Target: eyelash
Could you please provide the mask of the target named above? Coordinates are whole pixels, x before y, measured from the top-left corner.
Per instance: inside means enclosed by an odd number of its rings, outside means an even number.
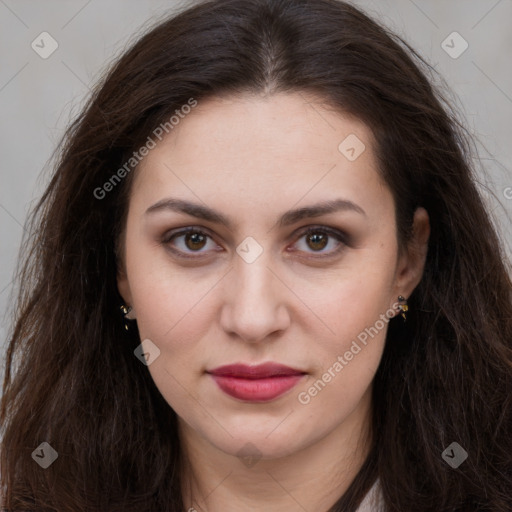
[[[313,252],[313,256],[308,256],[308,258],[316,259],[333,257],[343,250],[343,249],[347,244],[347,236],[342,232],[324,226],[314,227],[316,226],[311,226],[302,231],[297,235],[299,239],[311,234],[315,234],[320,233],[336,239],[340,243],[340,247],[326,254],[317,255]],[[192,227],[188,227],[175,232],[171,232],[164,236],[162,243],[169,246],[169,250],[179,257],[187,259],[199,259],[203,256],[193,256],[187,255],[181,251],[170,247],[170,242],[174,239],[189,233],[193,233],[203,235],[213,240],[213,237],[208,232],[203,229]],[[195,252],[200,253],[200,251]]]

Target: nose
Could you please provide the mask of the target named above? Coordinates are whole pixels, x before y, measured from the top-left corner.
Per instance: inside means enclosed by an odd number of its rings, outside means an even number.
[[[231,336],[235,335],[247,342],[255,343],[267,340],[272,336],[284,331],[290,325],[290,318],[286,298],[290,293],[271,267],[265,251],[255,262],[248,263],[239,257],[235,258],[234,267],[226,277],[228,281],[225,290],[224,302],[221,313],[221,327]]]

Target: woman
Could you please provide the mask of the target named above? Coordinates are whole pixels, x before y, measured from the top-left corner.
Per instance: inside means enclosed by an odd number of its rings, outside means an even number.
[[[54,176],[31,217],[35,235],[20,276],[22,287],[8,352],[1,412],[3,431],[1,462],[3,507],[7,510],[204,511],[232,510],[299,511],[507,511],[512,505],[511,381],[512,286],[500,244],[475,184],[466,136],[429,82],[414,51],[352,6],[333,0],[216,0],[197,5],[155,27],[122,56],[102,82],[67,135]]]

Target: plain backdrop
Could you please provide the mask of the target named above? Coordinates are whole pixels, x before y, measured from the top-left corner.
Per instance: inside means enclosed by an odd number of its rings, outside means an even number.
[[[0,135],[0,367],[1,382],[14,294],[12,281],[27,212],[44,189],[49,173],[41,174],[70,121],[76,116],[91,87],[111,62],[143,31],[166,15],[191,3],[187,0],[37,0],[0,0]],[[512,255],[511,211],[512,207],[512,57],[512,0],[356,0],[352,2],[399,34],[433,65],[453,93],[453,98],[471,132],[476,136],[483,169],[481,173],[482,191],[507,246],[508,255]],[[51,49],[52,44],[58,48],[49,56],[42,58],[41,54]]]

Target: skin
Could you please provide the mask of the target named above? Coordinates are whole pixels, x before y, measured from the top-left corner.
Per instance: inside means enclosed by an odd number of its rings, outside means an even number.
[[[280,511],[327,510],[348,487],[367,456],[370,442],[371,384],[383,353],[387,324],[306,404],[299,403],[298,394],[308,390],[350,347],[355,339],[392,307],[395,315],[398,295],[409,296],[421,279],[430,231],[427,211],[418,208],[414,221],[414,239],[402,252],[398,248],[394,204],[390,190],[378,175],[371,131],[361,122],[327,107],[317,98],[300,93],[283,93],[267,96],[242,95],[204,100],[149,153],[136,171],[122,243],[123,252],[117,287],[128,305],[133,306],[132,318],[136,318],[141,340],[150,339],[161,353],[147,368],[163,396],[178,415],[180,437],[187,460],[184,470],[183,494],[187,509],[215,511]],[[292,390],[268,403],[252,403],[226,396],[205,371],[230,363],[256,364],[269,361],[279,362],[308,373]],[[150,206],[167,197],[189,200],[215,209],[233,220],[232,228],[170,210],[144,214]],[[305,219],[281,228],[276,221],[285,211],[337,198],[349,199],[366,213],[346,210]],[[326,226],[348,235],[344,243],[329,235],[326,247],[301,233],[306,226]],[[337,148],[349,134],[355,134],[367,147],[355,161],[349,161]],[[264,251],[253,263],[247,263],[235,250],[250,235]],[[189,242],[184,235],[166,242],[165,235],[191,225],[210,236]],[[171,252],[171,247],[198,259],[185,259]],[[251,463],[240,455],[255,453]]]

